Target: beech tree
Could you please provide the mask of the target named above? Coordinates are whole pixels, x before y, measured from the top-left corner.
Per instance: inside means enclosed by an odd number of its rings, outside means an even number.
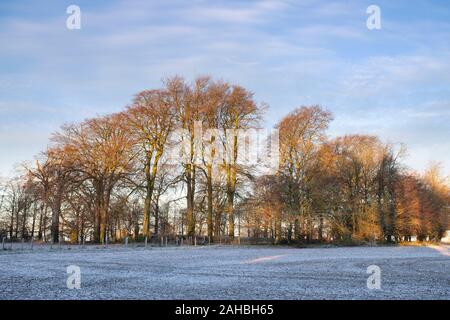
[[[192,88],[182,77],[175,77],[166,80],[165,85],[170,96],[171,103],[176,111],[178,124],[182,130],[180,136],[183,154],[182,155],[182,163],[183,171],[182,175],[186,188],[186,198],[187,236],[195,236],[195,217],[194,213],[195,205],[196,180],[197,176],[196,158],[199,154],[197,148],[198,146],[197,141],[199,133],[196,131],[197,123],[201,123],[200,106],[203,100],[202,95],[205,89],[208,79],[198,78]]]
[[[145,203],[144,208],[143,231],[144,236],[149,236],[152,199],[155,187],[155,182],[158,173],[160,161],[164,154],[168,141],[169,136],[173,129],[175,124],[175,109],[168,91],[164,90],[149,90],[143,91],[136,95],[131,106],[129,106],[124,114],[130,126],[131,131],[134,136],[135,147],[138,153],[144,175]],[[158,235],[158,215],[155,211],[155,224],[154,233]]]
[[[62,132],[54,136],[54,140],[60,144],[63,152],[67,158],[72,171],[80,174],[82,179],[90,181],[95,191],[94,242],[104,242],[109,221],[109,204],[113,189],[117,182],[131,171],[131,167],[135,156],[131,147],[134,142],[133,138],[125,125],[125,118],[120,114],[114,114],[114,115],[88,120],[78,125],[64,126]]]
[[[229,87],[225,102],[219,110],[219,130],[221,130],[221,140],[223,149],[222,164],[222,168],[225,173],[225,180],[227,200],[226,211],[228,215],[228,226],[230,239],[233,240],[235,235],[235,220],[234,211],[235,197],[239,173],[243,171],[243,166],[238,163],[239,148],[243,148],[242,144],[242,140],[239,135],[242,135],[244,130],[257,127],[265,107],[257,105],[253,98],[253,93],[242,87],[234,85]]]
[[[282,119],[277,126],[279,130],[280,142],[280,169],[279,173],[283,178],[286,198],[287,208],[294,221],[290,223],[289,229],[294,228],[294,234],[296,239],[306,236],[308,240],[311,238],[312,216],[310,208],[311,200],[310,192],[308,185],[312,177],[314,163],[317,158],[315,156],[320,144],[325,141],[325,132],[332,117],[330,113],[317,106],[303,107],[298,108]]]
[[[258,242],[278,243],[327,242],[361,243],[366,242],[439,241],[449,227],[450,187],[436,164],[422,174],[412,172],[402,165],[403,147],[385,143],[375,136],[353,134],[327,139],[326,131],[333,116],[320,106],[305,106],[297,108],[280,120],[276,127],[279,131],[279,169],[271,175],[262,175],[256,164],[246,162],[245,153],[249,143],[246,130],[260,128],[265,105],[256,103],[252,93],[243,87],[208,77],[198,77],[191,83],[180,77],[164,79],[161,88],[140,91],[122,112],[98,117],[64,126],[52,137],[50,146],[33,163],[24,166],[26,170],[0,185],[0,235],[15,240],[34,238],[44,241],[91,241],[95,243],[116,242],[126,237],[139,241],[152,235],[172,238],[206,236],[212,241],[234,241],[236,235]]]
[[[65,193],[71,179],[72,170],[68,164],[68,161],[63,149],[56,147],[48,149],[44,154],[43,152],[41,163],[38,159],[35,168],[28,169],[28,173],[34,178],[39,187],[39,191],[41,199],[41,212],[39,224],[39,230],[38,239],[42,239],[42,231],[41,231],[43,220],[46,219],[48,208],[51,208],[51,227],[50,229],[52,242],[57,243],[60,239],[60,227],[61,211]]]

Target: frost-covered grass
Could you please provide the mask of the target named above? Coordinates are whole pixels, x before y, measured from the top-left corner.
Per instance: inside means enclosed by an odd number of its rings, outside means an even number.
[[[90,247],[83,249],[74,247],[70,250],[40,247],[32,252],[27,250],[0,251],[0,299],[392,299],[450,299],[450,246],[416,247],[371,247],[315,248],[300,249],[273,247],[232,247],[222,246],[154,248],[138,248],[115,246],[105,249],[101,247]],[[366,284],[368,275],[366,271],[369,265],[378,265],[381,269],[381,290],[368,290]],[[66,285],[67,276],[66,269],[70,264],[81,267],[81,289],[68,289]]]

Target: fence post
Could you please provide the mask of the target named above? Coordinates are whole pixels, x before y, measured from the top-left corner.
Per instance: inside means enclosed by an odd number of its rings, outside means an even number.
[[[128,247],[128,237],[125,237],[125,246]]]
[[[105,239],[105,249],[108,245],[108,234],[106,234]]]
[[[31,237],[31,246],[30,244],[31,250],[33,250],[34,242],[34,237]]]
[[[165,245],[167,248],[168,242],[168,238],[166,235],[165,240]]]
[[[162,247],[164,243],[162,242],[164,241],[163,237],[161,237],[161,241],[160,246]]]
[[[183,246],[183,237],[182,235],[180,242],[180,246]]]
[[[2,237],[2,250],[5,250],[5,237]]]
[[[146,235],[145,240],[145,248],[147,248],[147,245],[148,239]]]
[[[194,246],[197,246],[197,238],[198,237],[194,236]]]

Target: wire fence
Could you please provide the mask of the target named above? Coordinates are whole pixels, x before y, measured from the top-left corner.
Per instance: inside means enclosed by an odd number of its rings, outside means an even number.
[[[105,249],[109,248],[113,249],[142,248],[162,248],[185,247],[232,245],[273,245],[277,244],[274,238],[268,237],[236,237],[232,239],[228,236],[224,236],[213,239],[206,236],[194,236],[190,237],[184,236],[161,236],[141,237],[137,238],[131,237],[125,237],[119,240],[111,241],[106,237],[104,243],[100,244],[91,242],[81,238],[77,243],[62,240],[57,242],[38,240],[33,238],[21,239],[9,238],[5,236],[1,238],[0,252],[11,251],[27,251],[50,250],[71,250],[91,248],[96,249]]]
[[[207,237],[198,236],[196,237],[166,237],[147,237],[140,239],[136,239],[128,237],[112,242],[106,237],[103,244],[94,243],[87,241],[84,239],[78,241],[78,243],[68,242],[62,240],[58,242],[47,242],[40,240],[35,240],[34,238],[26,239],[13,239],[5,237],[1,237],[1,251],[27,251],[50,250],[65,250],[93,248],[98,249],[117,248],[150,248],[173,247],[190,247],[211,245],[219,243],[214,243]],[[225,244],[226,242],[221,243]]]

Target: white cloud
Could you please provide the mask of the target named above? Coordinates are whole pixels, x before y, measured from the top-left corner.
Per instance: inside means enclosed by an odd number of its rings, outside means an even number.
[[[207,21],[215,23],[220,22],[245,24],[259,22],[264,22],[268,19],[277,11],[281,11],[287,9],[289,6],[288,2],[282,1],[271,1],[268,0],[264,1],[232,2],[231,5],[225,1],[223,5],[206,5],[203,2],[202,5],[186,9],[185,13],[188,18],[194,21]]]
[[[65,27],[65,12],[60,16],[26,18],[17,16],[0,20],[0,63],[8,64],[8,71],[0,74],[0,112],[11,124],[8,129],[14,140],[3,140],[2,151],[9,145],[20,145],[21,151],[16,153],[16,159],[32,158],[37,147],[40,151],[45,145],[45,139],[33,142],[20,138],[20,130],[28,130],[25,135],[39,137],[42,129],[32,124],[35,119],[48,119],[47,125],[54,130],[63,122],[117,110],[129,102],[133,94],[142,89],[157,86],[161,77],[179,74],[191,78],[198,74],[208,74],[242,84],[255,92],[257,99],[271,103],[268,118],[270,124],[294,107],[303,104],[321,103],[336,113],[336,131],[372,132],[427,148],[427,141],[440,139],[448,131],[431,128],[435,120],[447,116],[448,86],[450,82],[450,52],[443,40],[448,38],[450,27],[447,23],[429,21],[411,25],[383,18],[383,33],[368,33],[365,27],[365,5],[359,2],[293,1],[225,1],[210,2],[202,0],[146,1],[137,0],[131,5],[126,1],[109,2],[105,5],[81,5],[83,18],[81,32],[70,32]],[[27,128],[14,125],[19,116]],[[428,125],[415,129],[422,121]],[[410,132],[422,132],[414,136]]]
[[[351,63],[346,65],[342,79],[342,85],[341,90],[347,94],[352,94],[353,96],[368,97],[376,95],[383,96],[388,96],[402,93],[404,94],[416,90],[415,86],[420,85],[426,88],[433,85],[437,81],[446,82],[450,81],[450,55],[444,54],[443,56],[419,55],[385,56],[376,56],[359,63]]]
[[[326,24],[312,24],[305,27],[295,29],[295,33],[299,38],[307,41],[316,42],[330,40],[330,38],[357,39],[360,40],[364,39],[364,29],[360,28],[350,25]]]

